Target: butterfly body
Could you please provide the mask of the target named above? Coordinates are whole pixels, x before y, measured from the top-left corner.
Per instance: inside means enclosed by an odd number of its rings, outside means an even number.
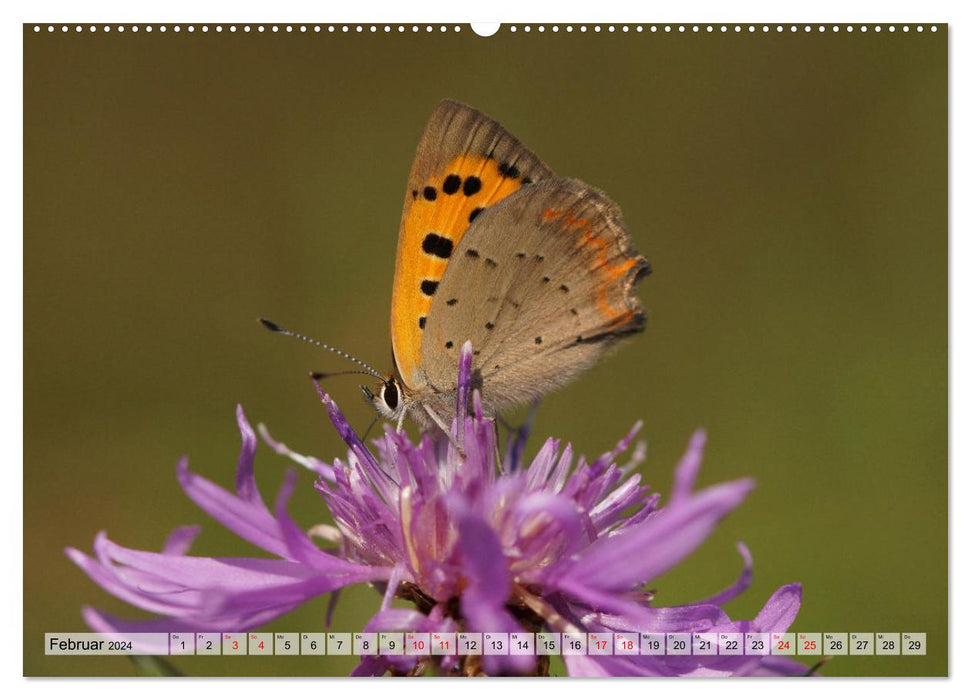
[[[473,345],[473,386],[480,391],[484,408],[490,415],[535,399],[570,381],[593,364],[620,339],[643,329],[647,317],[634,293],[637,281],[649,271],[648,262],[634,250],[617,206],[601,192],[577,180],[561,178],[495,121],[471,107],[447,100],[439,105],[426,126],[410,173],[400,229],[392,301],[391,336],[396,372],[376,392],[364,391],[381,414],[401,423],[406,415],[425,427],[445,427],[442,418],[454,410],[459,351],[466,340]]]

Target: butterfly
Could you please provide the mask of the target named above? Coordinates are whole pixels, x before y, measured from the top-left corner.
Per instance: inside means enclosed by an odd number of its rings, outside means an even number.
[[[454,405],[460,347],[467,339],[473,342],[473,384],[480,390],[484,408],[491,414],[538,398],[592,366],[616,340],[644,329],[646,316],[634,293],[635,284],[649,269],[647,261],[634,250],[617,206],[599,191],[579,181],[557,177],[549,167],[493,119],[467,105],[445,99],[433,112],[421,137],[408,181],[399,233],[392,299],[391,334],[395,374],[381,385],[371,402],[384,417],[400,420],[406,413],[421,424],[439,423]]]
[[[394,373],[385,377],[358,361],[381,380],[376,390],[360,387],[380,415],[401,425],[407,416],[426,429],[436,425],[447,434],[450,430],[443,417],[454,411],[460,349],[470,339],[473,347],[473,388],[479,389],[484,410],[491,415],[536,399],[571,380],[598,361],[620,339],[643,330],[647,317],[635,293],[636,283],[651,270],[646,260],[635,251],[617,205],[600,191],[577,180],[560,177],[494,119],[469,106],[446,99],[435,108],[420,139],[408,181],[399,232],[390,322]],[[296,335],[264,320],[269,329]]]

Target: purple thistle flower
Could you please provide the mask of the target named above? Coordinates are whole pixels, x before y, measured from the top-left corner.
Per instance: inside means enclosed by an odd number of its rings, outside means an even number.
[[[664,506],[632,470],[643,458],[643,444],[624,467],[615,462],[633,443],[639,424],[611,450],[589,464],[581,455],[574,464],[572,448],[550,437],[527,466],[521,458],[528,428],[512,436],[500,461],[493,420],[483,417],[478,392],[473,393],[471,415],[459,410],[450,441],[424,435],[417,444],[388,427],[372,453],[350,427],[334,402],[317,387],[331,420],[349,448],[346,459],[329,464],[296,453],[261,431],[268,446],[317,474],[316,487],[333,515],[336,526],[316,526],[307,534],[290,519],[286,508],[297,474],[289,470],[271,511],[257,488],[252,467],[257,440],[240,407],[236,412],[242,440],[234,495],[189,470],[183,458],[176,474],[186,494],[203,510],[244,539],[278,558],[208,558],[186,554],[198,528],[178,528],[159,553],[127,549],[98,534],[92,557],[69,547],[66,554],[106,591],[160,617],[128,622],[87,607],[82,612],[91,629],[108,633],[191,631],[245,632],[271,621],[310,599],[354,583],[371,582],[383,593],[383,601],[364,631],[401,632],[783,632],[792,624],[801,603],[801,584],[793,583],[776,590],[753,621],[732,621],[720,606],[748,588],[753,564],[746,546],[738,544],[744,567],[735,584],[704,600],[673,607],[655,607],[643,586],[684,559],[704,541],[720,519],[738,506],[754,485],[747,478],[694,491],[705,442],[704,433],[696,432],[676,470],[672,495]],[[766,675],[805,674],[807,667],[780,656],[564,656],[569,674],[577,676]],[[353,675],[440,673],[446,675],[546,674],[548,657],[512,656],[372,656],[363,658]],[[467,342],[461,352],[457,406],[468,406],[472,352]],[[394,598],[412,601],[414,611],[390,607]],[[310,535],[330,542],[331,549],[320,549]]]

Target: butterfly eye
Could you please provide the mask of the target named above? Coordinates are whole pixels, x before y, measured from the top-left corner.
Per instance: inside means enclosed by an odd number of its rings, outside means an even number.
[[[394,379],[391,379],[383,385],[382,392],[382,399],[388,408],[393,411],[397,408],[399,401],[399,393]]]

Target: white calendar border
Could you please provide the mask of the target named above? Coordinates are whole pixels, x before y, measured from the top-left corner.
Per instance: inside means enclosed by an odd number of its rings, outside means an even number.
[[[40,1],[29,7],[4,8],[3,86],[17,108],[4,110],[5,147],[0,159],[6,166],[7,187],[3,187],[4,207],[22,227],[22,68],[22,22],[51,20],[88,21],[207,21],[223,16],[240,21],[327,19],[337,21],[457,21],[595,21],[739,21],[750,18],[786,22],[856,22],[865,20],[958,22],[954,36],[967,37],[969,30],[966,11],[952,2],[925,0],[919,3],[888,0],[880,4],[878,17],[871,8],[836,0],[819,0],[803,6],[741,0],[728,4],[706,0],[690,4],[647,5],[638,13],[625,2],[605,0],[566,10],[561,3],[544,0],[528,4],[512,0],[498,0],[489,4],[488,17],[466,17],[469,12],[484,14],[480,8],[442,0],[429,0],[406,7],[392,2],[351,3],[321,11],[318,3],[276,1],[271,5],[206,3],[170,0],[163,5],[103,0],[82,3]],[[956,309],[950,336],[953,350],[962,351],[964,363],[952,364],[953,463],[966,467],[971,464],[968,398],[971,393],[971,371],[965,370],[971,339],[971,275],[966,274],[971,255],[967,234],[952,236],[951,309]],[[13,469],[5,491],[8,537],[2,538],[2,560],[15,563],[20,570],[4,578],[6,630],[23,630],[23,472]],[[8,250],[0,274],[8,326],[22,326],[22,244],[7,229]],[[67,681],[23,683],[23,649],[15,643],[16,652],[2,656],[5,685],[16,683],[22,696],[62,699]],[[969,161],[968,138],[952,130],[951,232],[965,231],[965,205],[954,195],[964,183]],[[951,40],[952,118],[968,116],[969,52],[966,40]],[[0,437],[23,465],[22,436],[22,382],[19,392],[4,392]],[[141,700],[170,697],[170,684],[120,679],[84,681],[104,698],[129,697],[136,684]],[[241,700],[266,696],[274,680],[219,680]],[[956,591],[955,581],[969,581],[968,548],[952,548],[949,591]],[[968,674],[952,662],[949,666],[956,682],[933,685],[934,696],[967,695]],[[965,545],[969,537],[969,509],[949,510],[951,545],[959,538]],[[969,624],[968,604],[961,595],[950,598],[950,629],[965,629]],[[963,496],[968,496],[968,469],[951,470],[949,505],[955,504],[955,488]],[[22,342],[4,343],[4,365],[10,372],[22,367]],[[407,697],[428,697],[430,683],[408,678],[409,689],[396,682],[395,693]],[[815,698],[820,689],[813,683],[790,683],[785,692],[789,698]],[[487,684],[463,684],[463,696],[493,700],[494,690]],[[967,658],[968,644],[962,635],[950,635],[950,660]],[[745,694],[778,693],[778,683],[745,682]],[[678,689],[690,698],[712,692],[709,684],[683,684]],[[859,690],[859,683],[827,681],[826,692]],[[181,688],[187,683],[203,692],[213,692],[213,684],[185,678]],[[292,692],[299,686],[320,681],[294,680],[287,683]],[[917,693],[927,680],[908,683],[908,691]],[[513,684],[525,690],[525,681],[507,681],[503,692]],[[633,681],[613,680],[611,685]],[[333,678],[329,682],[351,682]]]

